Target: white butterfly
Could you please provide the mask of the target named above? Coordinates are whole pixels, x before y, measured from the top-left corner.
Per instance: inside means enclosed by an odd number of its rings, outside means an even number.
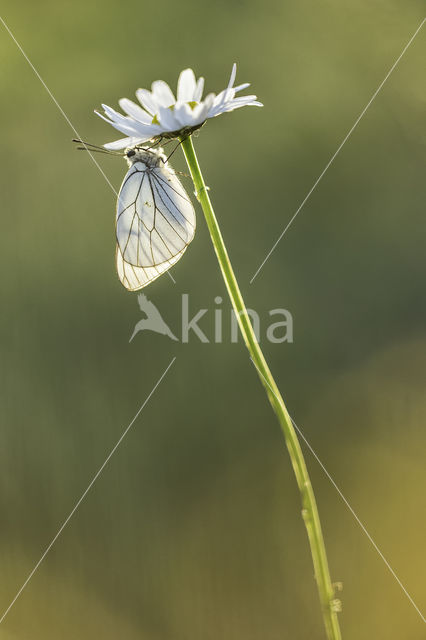
[[[129,169],[120,188],[117,203],[116,230],[116,263],[118,275],[125,288],[131,291],[139,290],[167,271],[179,260],[194,237],[196,225],[195,212],[192,204],[181,183],[160,150],[128,149],[126,153]]]

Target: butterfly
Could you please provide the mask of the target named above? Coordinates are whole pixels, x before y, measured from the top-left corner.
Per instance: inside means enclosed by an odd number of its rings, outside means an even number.
[[[196,221],[194,208],[183,186],[160,149],[146,149],[137,147],[126,149],[124,155],[129,167],[118,194],[116,213],[116,266],[119,279],[125,288],[130,291],[138,291],[169,270],[184,254],[195,233]],[[89,146],[96,150],[95,144]]]

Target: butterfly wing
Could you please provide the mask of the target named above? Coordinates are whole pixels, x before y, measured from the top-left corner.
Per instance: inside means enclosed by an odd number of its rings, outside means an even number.
[[[144,287],[164,273],[174,265],[181,257],[185,251],[186,247],[171,259],[156,266],[146,267],[139,267],[124,261],[120,248],[117,243],[116,254],[116,267],[119,278],[124,287],[130,291],[136,291]]]
[[[143,162],[135,162],[126,174],[118,197],[116,230],[117,242],[123,261],[138,268],[159,268],[162,264],[166,265],[162,272],[174,264],[194,237],[196,223],[194,208],[178,178],[167,166],[162,167],[148,168]]]

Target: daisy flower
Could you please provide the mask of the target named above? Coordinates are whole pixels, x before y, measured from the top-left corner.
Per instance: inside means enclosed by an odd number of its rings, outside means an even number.
[[[186,69],[180,73],[177,85],[177,100],[168,84],[161,80],[153,82],[151,91],[139,88],[136,92],[140,105],[126,98],[119,99],[119,105],[126,115],[123,115],[106,105],[102,105],[105,115],[95,111],[98,115],[127,137],[102,145],[106,148],[114,150],[137,146],[155,138],[175,138],[185,135],[189,135],[204,124],[206,120],[244,106],[263,106],[254,95],[235,97],[237,93],[248,87],[249,82],[234,87],[236,72],[236,64],[234,64],[228,86],[217,95],[210,93],[203,100],[204,78],[196,79],[192,69]]]

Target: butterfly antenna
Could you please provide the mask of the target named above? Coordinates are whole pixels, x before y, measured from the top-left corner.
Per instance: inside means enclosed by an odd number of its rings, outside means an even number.
[[[162,145],[162,147],[164,147],[168,145],[175,140],[174,139],[167,139],[162,135],[156,137],[153,143],[149,146],[148,147],[141,145],[136,145],[135,148],[137,149],[141,149],[145,151],[148,151],[152,149],[157,146]]]
[[[146,147],[137,145],[136,148],[140,148],[144,150],[148,151],[155,147],[155,146],[160,145],[163,139],[163,136],[159,136],[157,140],[156,138],[153,143],[150,146]]]
[[[97,145],[78,139],[72,139],[72,142],[78,144],[77,149],[79,150],[83,150],[91,152],[95,152],[104,153],[110,155],[124,155],[117,151],[109,150]]]
[[[165,161],[165,165],[168,162],[171,157],[182,143],[183,141],[182,139],[176,146],[173,150],[168,156]]]

